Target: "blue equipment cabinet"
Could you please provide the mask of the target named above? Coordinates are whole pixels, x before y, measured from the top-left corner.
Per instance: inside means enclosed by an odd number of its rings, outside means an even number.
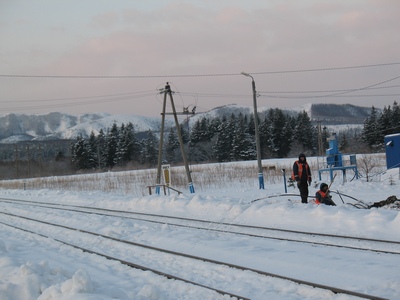
[[[336,138],[329,140],[329,149],[326,150],[327,160],[327,165],[330,167],[342,167],[343,165],[342,154],[339,152],[338,145]]]
[[[333,171],[342,171],[343,175],[343,182],[345,182],[346,174],[346,170],[350,169],[355,172],[355,176],[358,180],[358,175],[356,157],[355,155],[350,155],[350,165],[344,165],[343,160],[343,155],[339,152],[338,143],[336,136],[336,134],[333,134],[333,138],[329,139],[329,149],[326,150],[326,156],[327,168],[319,169],[319,180],[321,180],[321,174],[324,172],[330,172],[330,178],[332,183],[333,179]]]
[[[398,134],[393,134],[385,136],[384,139],[385,147],[386,151],[386,155],[387,169],[393,168],[400,167],[400,133],[396,133]]]

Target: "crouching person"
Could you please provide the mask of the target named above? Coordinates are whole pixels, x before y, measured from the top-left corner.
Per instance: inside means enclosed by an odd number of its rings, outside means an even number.
[[[325,183],[321,183],[320,188],[320,190],[316,192],[316,203],[319,204],[324,204],[334,206],[336,206],[337,205],[333,202],[332,197],[329,192],[329,188],[327,184]]]

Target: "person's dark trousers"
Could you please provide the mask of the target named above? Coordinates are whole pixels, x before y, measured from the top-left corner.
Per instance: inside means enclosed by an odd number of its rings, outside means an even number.
[[[308,203],[308,197],[309,193],[308,184],[307,182],[300,182],[299,186],[298,187],[300,192],[301,200],[302,198],[302,203]]]

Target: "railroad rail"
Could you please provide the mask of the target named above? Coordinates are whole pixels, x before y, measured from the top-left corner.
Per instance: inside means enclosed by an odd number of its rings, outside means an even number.
[[[252,237],[263,238],[294,242],[307,243],[318,245],[352,249],[352,250],[369,251],[390,254],[400,254],[400,241],[396,241],[363,237],[357,237],[351,236],[293,230],[271,227],[255,226],[251,225],[212,221],[181,217],[145,213],[130,211],[122,211],[103,208],[54,203],[47,203],[24,200],[8,199],[0,198],[0,202],[17,203],[23,205],[34,205],[39,207],[102,215],[107,216],[117,216],[117,217],[169,225],[218,232],[248,236]],[[361,243],[363,246],[353,246]],[[324,241],[327,239],[331,240],[328,242]]]
[[[143,248],[148,250],[161,252],[166,254],[193,259],[207,263],[226,266],[232,268],[243,271],[249,271],[259,275],[273,277],[284,280],[288,280],[293,282],[338,293],[359,297],[366,299],[385,299],[373,295],[369,295],[353,291],[302,280],[251,268],[207,258],[178,252],[151,246],[121,239],[99,233],[63,225],[53,223],[7,212],[0,212],[6,216],[23,219],[29,222],[39,222],[48,226],[55,226],[67,230],[72,230],[84,234],[93,236],[119,243],[131,246]],[[151,268],[103,253],[79,246],[56,237],[28,229],[33,227],[24,228],[5,222],[0,223],[6,226],[11,226],[20,230],[46,237],[93,254],[100,255],[109,259],[117,260],[122,263],[131,267],[143,270],[148,270],[168,278],[179,280],[213,290],[221,294],[240,299],[249,299],[244,296],[242,296],[213,287],[207,286],[201,283],[197,283],[166,272]],[[128,218],[137,220],[139,218],[133,216],[126,212],[101,208],[74,206],[63,204],[40,203],[32,201],[9,199],[2,198],[0,202],[7,203],[18,203],[24,205],[36,206],[43,208],[69,210],[74,212],[104,215],[121,218]],[[261,227],[213,222],[202,220],[196,220],[188,218],[174,218],[177,220],[187,222],[194,222],[217,226],[227,226],[227,225],[255,230],[266,229]],[[267,238],[257,234],[229,231],[225,228],[212,228],[205,226],[201,228],[188,224],[184,225],[180,224],[169,224],[171,225],[210,230],[232,234],[236,234],[247,235],[253,237],[260,237]],[[158,218],[165,217],[171,219],[175,217],[147,214],[135,213],[147,217]],[[400,243],[395,241],[372,240],[376,242],[392,243],[396,245]],[[165,224],[165,220],[162,221],[139,219],[141,221],[153,222]],[[272,230],[277,230],[282,233],[289,230],[272,228]],[[385,253],[400,254],[396,252],[384,251]],[[299,233],[298,231],[288,231],[291,233]],[[304,242],[297,239],[296,242]],[[348,239],[353,237],[344,237]]]

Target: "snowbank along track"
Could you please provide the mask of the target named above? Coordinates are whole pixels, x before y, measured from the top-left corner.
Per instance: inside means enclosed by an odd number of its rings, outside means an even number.
[[[233,234],[243,235],[252,237],[273,239],[292,242],[309,243],[318,245],[345,248],[364,251],[372,251],[380,253],[395,254],[400,254],[400,241],[395,241],[362,237],[357,237],[310,232],[277,228],[248,225],[222,222],[217,222],[206,220],[154,214],[136,212],[132,211],[124,211],[108,209],[65,204],[59,204],[39,202],[23,200],[0,198],[0,202],[8,202],[17,203],[23,205],[33,205],[39,207],[94,214],[117,217],[169,225],[211,231]]]
[[[268,230],[283,232],[294,234],[307,234],[311,236],[321,235],[317,233],[310,233],[280,229],[234,224],[212,222],[203,220],[198,220],[187,218],[179,218],[167,216],[111,210],[100,208],[38,202],[22,200],[0,198],[0,202],[7,203],[16,203],[43,208],[58,209],[72,211],[82,213],[96,214],[116,217],[121,218],[128,218],[143,221],[165,224],[167,219],[169,225],[187,227],[199,229],[203,229],[233,234],[247,235],[253,237],[270,238],[289,241],[304,242],[304,241],[291,239],[265,236],[253,233],[236,231],[226,228],[230,226],[237,229],[244,229],[253,231]],[[273,277],[331,291],[335,293],[340,293],[367,299],[385,299],[375,296],[356,292],[293,278],[228,263],[206,258],[155,247],[120,239],[98,233],[44,221],[38,220],[24,216],[3,212],[1,214],[14,218],[21,218],[29,222],[39,222],[48,226],[56,226],[65,230],[74,230],[84,235],[88,235],[120,243],[131,246],[140,247],[149,250],[161,252],[165,254],[192,259],[208,263],[225,266],[242,271],[250,271],[260,275]],[[86,248],[74,244],[58,238],[61,234],[56,237],[10,224],[5,222],[0,222],[1,224],[9,226],[31,233],[50,238],[61,243],[80,249],[86,252],[102,256],[108,259],[116,260],[124,264],[134,268],[151,271],[155,273],[172,279],[179,280],[213,290],[220,294],[227,295],[240,299],[248,299],[248,298],[216,288],[208,286],[202,283],[198,283],[167,273],[163,270],[159,270],[134,263]],[[398,245],[400,243],[395,241],[387,241],[368,239],[365,240],[377,243],[394,244]],[[400,252],[373,250],[374,251],[395,254],[400,254]],[[344,237],[339,238],[360,240],[360,238]],[[371,250],[362,248],[348,247],[349,248],[363,250]],[[337,236],[331,235],[322,235],[326,236],[337,238]],[[317,243],[323,245],[329,245],[331,244]],[[200,226],[197,224],[202,224],[207,226]]]

